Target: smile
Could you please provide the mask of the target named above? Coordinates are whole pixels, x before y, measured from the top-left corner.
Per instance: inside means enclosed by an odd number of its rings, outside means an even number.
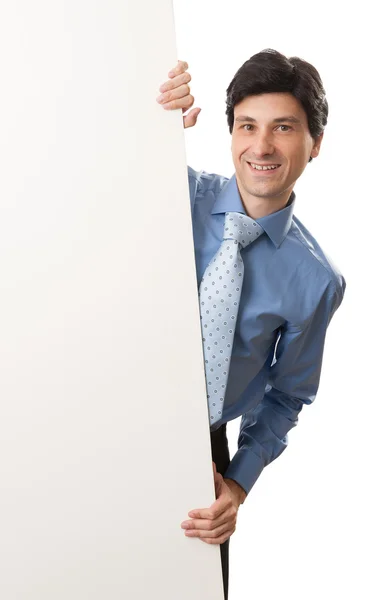
[[[253,173],[262,174],[262,175],[266,174],[268,175],[272,173],[277,170],[281,165],[277,164],[263,165],[258,165],[255,163],[246,163],[248,164],[250,169]]]

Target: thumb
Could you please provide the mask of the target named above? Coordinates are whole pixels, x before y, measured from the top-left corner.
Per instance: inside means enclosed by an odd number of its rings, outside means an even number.
[[[187,115],[183,117],[183,122],[185,130],[187,128],[193,127],[196,123],[199,115],[202,109],[200,108],[195,108],[190,111]]]
[[[217,470],[215,462],[212,462],[213,466],[214,482],[216,495],[219,496],[221,489],[222,484],[223,482],[223,478],[221,474],[217,472]]]

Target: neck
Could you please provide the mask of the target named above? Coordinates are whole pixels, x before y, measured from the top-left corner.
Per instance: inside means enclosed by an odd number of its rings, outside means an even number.
[[[244,190],[239,180],[237,179],[238,190],[244,207],[248,216],[254,219],[258,219],[281,210],[287,206],[293,189],[293,186],[278,196],[266,197],[255,196]]]

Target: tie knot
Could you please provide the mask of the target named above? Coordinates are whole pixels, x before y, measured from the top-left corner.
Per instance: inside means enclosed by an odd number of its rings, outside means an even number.
[[[246,215],[235,212],[227,212],[225,217],[224,232],[223,240],[234,239],[243,247],[247,246],[257,239],[264,232],[263,228],[254,220]]]

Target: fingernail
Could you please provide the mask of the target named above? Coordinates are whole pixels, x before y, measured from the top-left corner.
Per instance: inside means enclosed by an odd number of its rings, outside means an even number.
[[[170,71],[168,74],[169,77],[171,77],[175,75],[175,72],[174,71]]]
[[[158,98],[157,96],[157,102],[161,103],[163,101],[164,97],[163,93],[162,96],[161,94]]]
[[[183,529],[187,529],[189,527],[188,523],[184,522],[181,524],[181,526]]]

